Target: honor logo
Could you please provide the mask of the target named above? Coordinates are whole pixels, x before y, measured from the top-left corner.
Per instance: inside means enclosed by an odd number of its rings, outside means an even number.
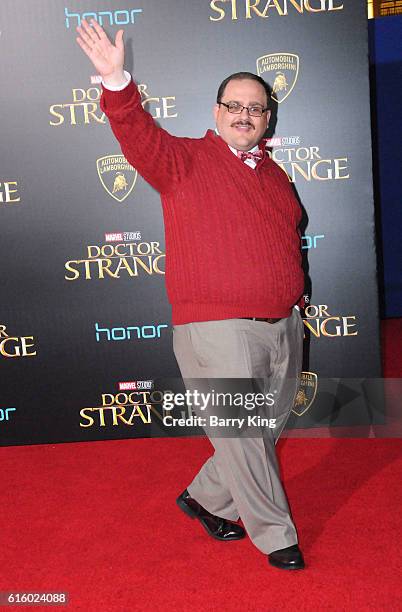
[[[301,237],[302,244],[301,248],[304,249],[309,249],[313,248],[313,249],[317,248],[317,244],[318,240],[326,238],[325,237],[325,235],[305,235]]]
[[[9,413],[12,412],[16,411],[16,408],[12,407],[14,408],[0,408],[0,422],[6,420],[4,421],[8,421],[10,420]]]
[[[153,339],[161,337],[161,330],[169,326],[166,324],[137,326],[110,328],[100,328],[98,323],[95,323],[96,342],[100,342],[101,339],[105,339],[108,341],[118,341],[136,339]]]
[[[70,27],[74,28],[81,25],[82,18],[88,21],[91,19],[95,19],[101,26],[106,25],[117,25],[119,26],[131,24],[136,24],[135,17],[142,13],[142,9],[117,10],[113,11],[86,12],[81,14],[79,13],[69,13],[67,7],[64,8],[65,18],[65,26],[68,30]],[[70,19],[73,20],[70,26]]]

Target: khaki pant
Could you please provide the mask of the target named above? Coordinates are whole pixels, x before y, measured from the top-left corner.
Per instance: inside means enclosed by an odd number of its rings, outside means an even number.
[[[212,514],[231,520],[238,520],[240,515],[247,532],[256,547],[265,554],[298,543],[297,536],[279,474],[275,445],[293,406],[302,365],[303,323],[298,309],[294,308],[291,316],[273,324],[243,319],[197,322],[173,327],[173,348],[186,388],[192,388],[194,379],[205,379],[205,386],[222,390],[226,379],[241,379],[243,390],[245,378],[250,380],[250,389],[257,390],[275,392],[276,402],[270,410],[269,416],[276,419],[276,428],[261,427],[259,432],[243,435],[223,436],[208,427],[204,428],[215,450],[188,487],[189,494]],[[197,415],[205,417],[208,410],[201,412],[193,407]],[[262,378],[264,382],[264,389],[260,388]]]

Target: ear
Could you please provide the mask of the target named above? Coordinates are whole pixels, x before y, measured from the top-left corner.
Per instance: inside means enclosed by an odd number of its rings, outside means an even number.
[[[215,104],[213,108],[213,114],[215,121],[216,122],[220,106],[218,105],[220,104]]]
[[[266,114],[266,119],[267,127],[269,126],[269,122],[271,117],[271,110],[268,110]]]

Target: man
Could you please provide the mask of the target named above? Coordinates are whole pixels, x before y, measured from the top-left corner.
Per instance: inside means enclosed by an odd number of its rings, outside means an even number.
[[[117,32],[114,46],[96,21],[91,20],[91,26],[83,19],[77,41],[102,77],[103,92],[101,103],[126,158],[161,195],[166,233],[166,287],[172,310],[174,351],[184,380],[203,379],[270,380],[270,389],[278,394],[273,414],[277,425],[275,431],[263,426],[258,435],[214,435],[210,427],[204,427],[216,451],[177,501],[179,507],[190,516],[198,518],[210,536],[223,541],[237,540],[245,536],[244,528],[236,523],[240,516],[251,540],[267,556],[270,564],[281,569],[302,569],[304,562],[287,502],[279,477],[275,445],[292,408],[301,367],[303,325],[297,304],[303,291],[304,282],[301,264],[299,225],[301,212],[285,174],[266,154],[263,138],[270,118],[270,94],[265,81],[250,73],[238,73],[226,79],[219,89],[214,112],[216,131],[210,130],[200,139],[174,137],[156,125],[151,116],[143,110],[139,93],[128,73],[123,70],[124,60],[123,31]]]

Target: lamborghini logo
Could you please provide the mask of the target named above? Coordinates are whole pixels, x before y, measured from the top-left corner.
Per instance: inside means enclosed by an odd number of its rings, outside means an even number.
[[[310,372],[302,372],[301,375],[299,389],[297,393],[292,411],[298,416],[302,416],[312,405],[317,393],[318,381],[317,374]]]
[[[135,185],[137,177],[137,170],[127,162],[123,155],[110,155],[97,159],[97,172],[102,185],[109,195],[120,202],[126,199],[132,191]]]
[[[272,88],[272,92],[271,97],[279,103],[283,102],[291,93],[296,83],[298,77],[300,60],[298,55],[284,52],[282,53],[269,54],[259,57],[256,62],[258,75],[268,81]]]

